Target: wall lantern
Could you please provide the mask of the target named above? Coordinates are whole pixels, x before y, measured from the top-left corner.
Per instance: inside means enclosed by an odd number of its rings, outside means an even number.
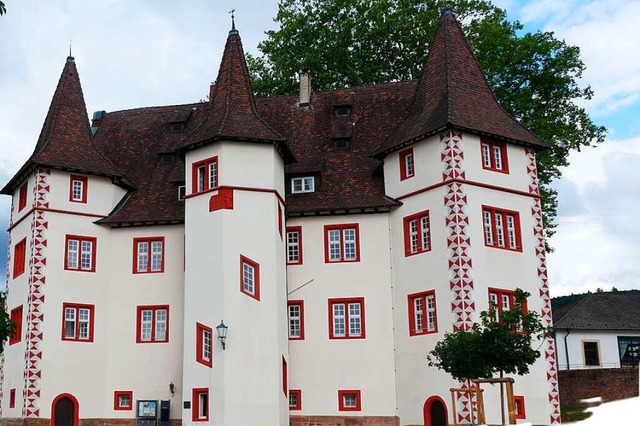
[[[225,343],[227,334],[228,326],[224,324],[223,320],[221,320],[221,322],[216,328],[217,336],[218,338],[221,343],[223,350],[225,350]]]
[[[175,388],[175,386],[173,382],[170,382],[169,387],[170,392],[172,396],[174,396]]]

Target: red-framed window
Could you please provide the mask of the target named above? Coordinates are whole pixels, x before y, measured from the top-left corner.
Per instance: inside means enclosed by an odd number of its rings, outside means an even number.
[[[279,203],[278,204],[278,212],[277,210],[278,218],[278,229],[280,237],[282,240],[283,234],[283,214],[282,209]]]
[[[330,339],[363,339],[366,337],[365,328],[365,310],[363,297],[351,298],[329,299],[328,303],[329,315],[329,335]]]
[[[525,400],[524,396],[514,396],[514,400],[516,416],[516,419],[526,419],[526,415]]]
[[[142,238],[133,238],[133,274],[146,273],[160,273],[164,272],[164,257],[165,237],[146,237]]]
[[[325,258],[325,263],[344,262],[360,262],[359,235],[359,226],[356,222],[350,224],[324,225],[324,232]]]
[[[259,301],[260,299],[260,272],[258,263],[240,254],[240,288],[241,292]]]
[[[404,228],[405,255],[406,257],[429,251],[431,250],[430,225],[429,211],[427,210],[403,218]]]
[[[404,150],[399,153],[400,169],[400,181],[405,180],[415,176],[415,165],[414,158],[413,147],[411,147],[405,150]]]
[[[338,390],[338,407],[339,411],[361,411],[361,390]]]
[[[283,390],[285,397],[288,395],[288,369],[287,362],[284,356],[282,356],[282,376]]]
[[[290,391],[289,389],[289,410],[296,411],[298,411],[302,409],[302,399],[301,390],[297,389],[295,390],[291,389]]]
[[[504,173],[509,173],[508,165],[507,148],[505,143],[486,138],[481,138],[481,145],[482,163],[483,169]]]
[[[95,305],[70,303],[63,303],[62,316],[62,340],[67,341],[94,342]]]
[[[437,333],[438,329],[437,320],[437,315],[435,291],[433,290],[422,292],[408,295],[409,329],[410,336]]]
[[[13,277],[14,279],[21,275],[25,272],[26,258],[26,236],[14,246],[13,272]]]
[[[209,388],[192,388],[192,422],[201,422],[209,420]]]
[[[16,390],[15,388],[11,388],[10,390],[9,407],[10,408],[15,408],[16,400]]]
[[[18,209],[18,213],[26,207],[27,201],[28,182],[27,180],[20,188],[19,192]]]
[[[219,185],[218,177],[219,173],[218,161],[218,157],[216,156],[193,163],[192,168],[192,193],[195,194],[215,188]]]
[[[495,308],[493,321],[498,321],[503,311],[505,311],[513,309],[515,305],[515,291],[511,290],[496,288],[489,288],[488,291],[490,308],[493,307]],[[525,315],[528,311],[526,300],[523,304],[522,309]]]
[[[304,322],[304,301],[300,300],[289,300],[287,303],[288,314],[289,336],[289,340],[304,340],[305,335]]]
[[[208,367],[212,367],[213,359],[213,342],[212,344],[213,333],[212,328],[204,325],[200,323],[196,323],[196,361]]]
[[[85,176],[71,175],[70,178],[69,201],[77,203],[87,203],[87,198],[88,178]]]
[[[302,226],[299,226],[286,227],[287,260],[287,265],[299,265],[303,264]]]
[[[72,235],[66,235],[65,252],[65,270],[69,270],[87,272],[95,272],[96,262],[97,241],[95,237]]]
[[[150,305],[146,306],[137,306],[137,312],[136,343],[165,343],[169,341],[169,305]]]
[[[515,211],[507,210],[489,206],[482,206],[483,227],[485,244],[487,246],[501,249],[522,252],[521,230],[520,227],[519,213]]]
[[[10,320],[15,324],[15,328],[9,338],[9,346],[20,342],[22,338],[23,311],[23,306],[21,305],[11,310],[10,315]]]
[[[133,410],[133,391],[114,391],[114,405],[113,409],[117,411],[128,411]]]

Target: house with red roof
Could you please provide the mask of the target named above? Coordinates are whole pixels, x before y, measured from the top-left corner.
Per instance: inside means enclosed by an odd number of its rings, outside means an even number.
[[[1,192],[12,197],[6,307],[18,328],[5,346],[0,373],[0,416],[13,425],[194,425],[442,425],[475,421],[475,400],[466,393],[456,393],[454,403],[449,389],[464,385],[426,363],[426,355],[447,332],[468,329],[493,302],[500,311],[512,308],[516,287],[531,293],[527,306],[551,324],[540,194],[535,157],[546,145],[506,113],[495,98],[454,15],[443,12],[419,80],[314,92],[308,71],[301,72],[300,95],[254,98],[239,32],[233,27],[227,38],[220,68],[207,102],[96,113],[90,127],[75,58],[68,57],[32,155]],[[560,421],[554,341],[547,339],[529,375],[515,377],[516,414],[520,422],[551,425]],[[488,423],[500,422],[498,388],[484,390]]]

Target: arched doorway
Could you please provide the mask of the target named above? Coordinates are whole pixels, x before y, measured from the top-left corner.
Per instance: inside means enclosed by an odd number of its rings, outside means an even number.
[[[448,426],[448,414],[446,405],[440,397],[436,396],[432,396],[426,400],[423,408],[424,422],[424,426]]]
[[[72,394],[60,394],[52,402],[51,426],[79,426],[79,405],[77,400]]]

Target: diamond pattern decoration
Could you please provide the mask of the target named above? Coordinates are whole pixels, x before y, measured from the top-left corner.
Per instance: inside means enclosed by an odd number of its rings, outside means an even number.
[[[472,296],[474,285],[471,275],[472,265],[472,260],[469,254],[470,240],[467,231],[469,220],[466,213],[467,197],[461,184],[453,182],[446,185],[447,191],[443,201],[446,209],[445,224],[448,230],[447,244],[450,254],[448,265],[451,274],[450,283],[450,289],[453,293],[453,300],[451,306],[453,317],[453,331],[470,329],[472,325],[475,306]],[[441,161],[445,167],[442,176],[444,182],[453,179],[465,180],[465,171],[463,167],[464,154],[461,147],[462,134],[450,131],[439,136],[443,145],[441,156]],[[475,398],[470,398],[468,394],[457,393],[458,405],[458,423],[471,423],[472,407]],[[461,387],[465,386],[465,382],[461,382]]]
[[[44,318],[42,311],[45,298],[42,292],[45,283],[44,268],[46,264],[46,250],[47,245],[46,232],[49,226],[45,219],[43,211],[35,210],[31,222],[31,238],[29,254],[29,287],[27,321],[27,335],[26,340],[23,402],[22,417],[38,418],[40,413],[39,409],[40,391],[39,383],[41,376],[40,362],[42,355],[41,345],[43,336],[42,330]],[[34,198],[34,208],[48,208],[49,180],[50,170],[44,169],[38,169],[35,175]]]
[[[531,212],[534,219],[534,225],[533,232],[537,243],[535,251],[538,261],[537,274],[540,281],[540,288],[539,293],[542,300],[541,318],[545,326],[552,326],[552,321],[551,302],[548,285],[548,279],[546,262],[545,239],[543,224],[542,209],[540,198],[535,198]],[[557,368],[556,364],[555,349],[553,339],[549,338],[544,342],[544,358],[547,364],[547,380],[549,388],[548,398],[551,406],[550,424],[561,424],[559,392]],[[535,152],[528,150],[526,151],[528,162],[527,171],[531,179],[529,186],[529,193],[539,195],[539,186],[537,177]]]

